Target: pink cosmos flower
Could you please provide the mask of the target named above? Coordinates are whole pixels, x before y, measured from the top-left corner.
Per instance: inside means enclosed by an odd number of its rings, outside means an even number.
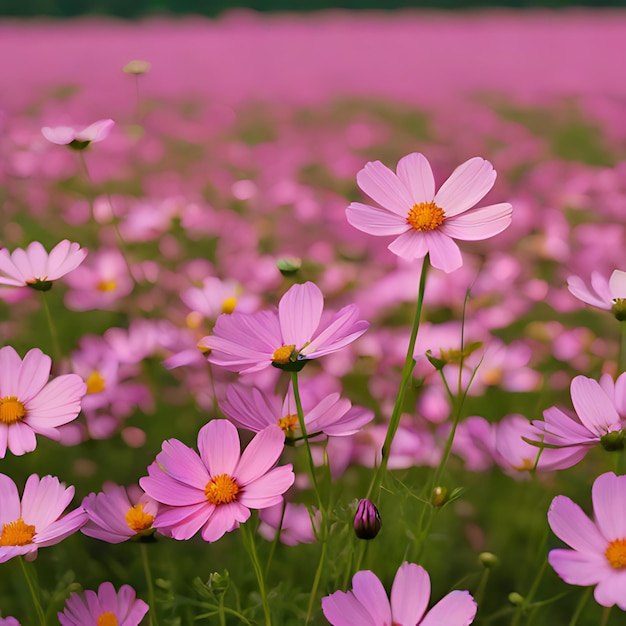
[[[512,206],[508,202],[472,209],[491,189],[496,179],[496,172],[488,161],[476,156],[460,165],[436,193],[434,178],[429,162],[423,154],[412,153],[399,160],[395,174],[379,161],[368,163],[357,175],[357,182],[362,191],[381,206],[377,207],[355,202],[351,203],[346,211],[347,219],[352,226],[366,233],[379,236],[396,235],[396,239],[387,247],[395,254],[409,260],[429,254],[432,265],[449,273],[462,266],[461,252],[453,239],[472,241],[486,239],[498,234],[511,224]]]
[[[608,450],[622,449],[624,445],[622,418],[618,412],[617,406],[622,410],[626,409],[626,374],[622,374],[614,385],[608,376],[603,376],[601,384],[590,378],[578,376],[571,381],[570,390],[575,415],[569,414],[554,406],[544,411],[544,421],[532,421],[533,430],[530,439],[541,440],[546,444],[564,450],[568,450],[572,453],[563,459],[561,463],[552,469],[564,469],[572,466],[584,457],[590,448],[601,444]],[[551,452],[550,448],[546,448],[541,455]]]
[[[0,349],[0,458],[4,458],[7,447],[17,456],[33,451],[36,447],[36,433],[55,440],[60,438],[58,427],[74,420],[81,410],[81,400],[86,392],[86,384],[78,375],[70,374],[59,376],[48,383],[51,367],[51,359],[38,349],[33,349],[28,352],[22,361],[15,350],[9,346]]]
[[[238,426],[257,432],[271,424],[278,424],[288,438],[296,438],[301,436],[295,401],[291,384],[284,400],[277,396],[265,394],[257,388],[249,388],[236,384],[228,387],[225,400],[220,403],[220,407],[226,416]],[[352,406],[349,400],[340,397],[339,393],[319,394],[314,380],[310,384],[304,383],[301,387],[301,398],[307,434],[322,433],[331,436],[345,436],[354,434],[374,418],[373,412],[364,408]]]
[[[260,524],[258,530],[260,535],[269,541],[273,541],[280,527],[280,542],[286,545],[294,546],[303,543],[312,543],[316,541],[316,533],[319,529],[321,521],[321,512],[313,507],[311,513],[306,505],[293,503],[282,503],[263,509],[259,513]]]
[[[149,606],[142,599],[137,599],[134,589],[128,585],[122,585],[117,593],[111,582],[104,582],[98,587],[98,592],[88,590],[81,594],[73,592],[66,602],[64,611],[57,614],[61,626],[97,626],[107,624],[125,626],[137,626],[149,610]]]
[[[466,626],[472,623],[477,610],[476,602],[467,591],[452,591],[441,600],[425,614],[430,596],[430,581],[428,573],[419,565],[405,562],[398,569],[392,586],[390,603],[381,581],[369,570],[357,572],[352,579],[353,589],[347,592],[338,591],[321,599],[324,616],[334,626],[387,626],[394,623],[403,626]]]
[[[236,309],[248,313],[253,312],[258,306],[258,297],[243,293],[242,286],[235,280],[221,280],[215,277],[208,277],[203,280],[201,287],[190,287],[181,293],[181,299],[192,311],[200,314],[205,318],[212,320],[216,319],[219,315],[231,313]]]
[[[4,285],[21,287],[28,286],[44,291],[50,289],[53,281],[69,273],[81,264],[87,255],[87,250],[81,249],[79,244],[63,240],[54,247],[48,255],[42,244],[37,241],[30,243],[26,250],[19,248],[10,253],[7,249],[0,249],[0,285]]]
[[[354,305],[345,306],[329,318],[323,315],[323,296],[319,288],[311,282],[293,285],[281,298],[278,309],[248,314],[235,312],[229,315],[220,315],[214,328],[214,334],[203,338],[198,345],[211,351],[208,357],[209,362],[223,366],[229,370],[243,373],[255,372],[272,365],[285,369],[300,370],[307,361],[339,350],[355,340],[367,330],[369,323],[358,319],[358,308]]]
[[[20,502],[17,486],[10,477],[0,473],[0,564],[18,555],[26,555],[29,560],[36,558],[38,548],[56,544],[79,529],[88,518],[81,507],[62,517],[63,512],[69,504],[74,494],[74,487],[65,487],[65,483],[60,483],[58,478],[49,475],[42,478],[34,474],[27,479],[22,498]]]
[[[102,119],[85,128],[79,129],[72,127],[65,126],[51,127],[43,127],[41,131],[44,137],[52,143],[59,145],[67,145],[72,148],[80,150],[86,148],[92,143],[97,143],[107,138],[115,122],[111,119]]]
[[[81,532],[85,535],[111,543],[120,543],[129,539],[148,535],[153,533],[152,525],[158,511],[158,503],[144,493],[139,487],[127,489],[112,483],[104,483],[102,492],[90,494],[83,499],[82,506],[88,517],[88,522],[81,528]]]
[[[568,279],[568,289],[575,297],[584,302],[598,308],[612,311],[617,319],[621,321],[626,320],[626,272],[615,269],[608,280],[599,272],[594,270],[591,274],[591,291],[579,276],[570,276]]]
[[[595,522],[590,520],[576,504],[567,497],[560,495],[554,498],[548,512],[548,521],[553,533],[573,549],[554,549],[549,554],[549,562],[559,576],[568,584],[583,586],[596,585],[594,592],[595,600],[602,606],[609,607],[615,604],[622,610],[626,609],[626,476],[616,476],[612,471],[599,476],[594,482],[592,489],[592,497]]]
[[[0,626],[20,626],[19,622],[16,618],[12,617],[7,617],[5,618],[0,618]]]
[[[226,420],[214,420],[203,426],[198,435],[199,454],[174,438],[163,442],[162,451],[148,468],[149,476],[140,479],[140,485],[150,497],[167,506],[160,509],[154,524],[155,528],[177,539],[188,539],[202,528],[202,539],[210,542],[218,540],[225,533],[233,530],[250,517],[250,508],[262,509],[282,502],[282,494],[293,484],[295,477],[291,465],[273,468],[283,451],[284,437],[282,430],[276,425],[271,425],[259,432],[241,455],[239,437],[236,427]]]

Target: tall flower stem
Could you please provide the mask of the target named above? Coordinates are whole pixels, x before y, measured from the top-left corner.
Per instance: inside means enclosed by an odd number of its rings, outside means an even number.
[[[149,614],[150,626],[158,626],[154,588],[152,576],[149,563],[147,548],[145,543],[140,543],[140,547],[142,562],[148,590],[148,600],[151,610]]]
[[[35,582],[29,573],[28,568],[23,557],[18,557],[23,573],[30,591],[34,606],[41,626],[46,626],[46,621],[45,614],[41,605],[37,588]]]
[[[414,352],[416,340],[420,324],[427,275],[430,262],[427,254],[423,261],[420,277],[416,307],[411,333],[401,377],[400,385],[381,452],[381,461],[375,472],[367,493],[366,497],[371,498],[373,493],[379,488],[388,464],[390,449],[399,426],[406,391],[415,365]],[[373,498],[377,500],[377,493]]]
[[[63,353],[62,353],[58,336],[51,313],[46,292],[41,292],[42,296],[43,309],[44,309],[48,325],[51,338],[55,361],[60,361],[62,358]]]
[[[591,595],[592,587],[588,587],[582,595],[578,603],[574,613],[568,625],[569,626],[576,626],[578,619],[582,612],[582,611],[590,596]]]
[[[244,542],[245,547],[250,557],[257,580],[261,597],[266,626],[271,626],[272,623],[267,594],[263,569],[260,564],[256,547],[254,532],[248,524],[244,524],[240,527]]]

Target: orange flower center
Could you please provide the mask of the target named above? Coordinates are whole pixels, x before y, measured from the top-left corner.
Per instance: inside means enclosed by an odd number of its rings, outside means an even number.
[[[532,471],[535,467],[535,459],[523,458],[521,464],[511,466],[516,470],[521,472],[524,471]]]
[[[240,491],[240,487],[232,477],[226,474],[216,475],[206,486],[204,493],[208,502],[215,505],[227,504],[237,500],[237,495]]]
[[[109,292],[113,291],[117,288],[117,284],[115,280],[103,280],[96,285],[97,290],[104,292]]]
[[[5,524],[3,524],[0,536],[0,546],[22,546],[33,543],[33,539],[36,532],[35,526],[26,524],[20,516],[16,521]]]
[[[237,305],[237,301],[235,297],[226,298],[222,304],[222,314],[232,314],[235,309]]]
[[[105,380],[97,370],[94,370],[89,376],[86,381],[87,387],[87,394],[99,393],[105,390]]]
[[[18,400],[16,396],[6,396],[0,399],[0,423],[11,425],[23,419],[26,415],[26,410],[23,403]]]
[[[436,229],[442,225],[445,217],[444,211],[433,202],[427,203],[423,202],[413,206],[410,210],[407,216],[407,222],[415,229],[419,231],[431,231]]]
[[[298,419],[297,415],[288,415],[279,419],[277,423],[286,435],[292,434],[295,428],[298,423]]]
[[[119,623],[117,618],[114,613],[110,612],[105,612],[98,616],[96,626],[118,626]]]
[[[285,345],[275,350],[272,356],[272,362],[276,363],[281,365],[289,363],[293,354],[295,350],[295,345]]]
[[[137,533],[139,533],[151,527],[154,520],[154,516],[143,511],[144,504],[137,504],[128,510],[125,516],[125,520],[130,529]]]
[[[605,552],[605,555],[610,565],[615,569],[621,569],[626,567],[626,539],[616,539],[611,542]]]

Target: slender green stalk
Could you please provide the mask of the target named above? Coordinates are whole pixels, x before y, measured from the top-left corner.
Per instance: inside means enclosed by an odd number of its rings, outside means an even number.
[[[151,609],[149,613],[150,626],[158,626],[154,586],[150,567],[148,557],[147,547],[145,543],[140,543],[141,557],[148,590],[148,603]]]
[[[265,578],[269,575],[270,566],[277,546],[279,542],[286,508],[286,502],[287,501],[283,500],[281,515],[278,527],[271,545],[270,552],[267,559],[265,570]]]
[[[51,313],[46,292],[42,291],[42,301],[47,321],[52,342],[54,360],[59,362],[62,358],[62,353],[58,336]]]
[[[324,571],[327,548],[328,543],[326,537],[322,537],[322,545],[320,557],[313,584],[311,591],[305,624],[308,624],[311,618],[317,599],[317,594],[323,571]]]
[[[369,487],[366,497],[371,498],[374,491],[378,491],[389,460],[390,449],[399,425],[406,391],[415,365],[414,352],[416,340],[420,324],[427,274],[430,263],[427,254],[423,261],[421,272],[415,313],[403,368],[398,392],[381,452],[381,461],[375,472]],[[373,497],[378,500],[377,494]]]
[[[41,605],[37,588],[35,582],[28,571],[28,566],[26,565],[24,557],[19,557],[18,560],[19,561],[25,578],[30,591],[34,606],[41,626],[46,626],[46,621],[45,614]]]
[[[592,587],[588,587],[582,595],[578,603],[574,613],[568,625],[569,626],[576,626],[578,619],[581,614],[583,609],[591,594]]]
[[[607,625],[611,610],[612,607],[604,607],[602,613],[602,619],[600,625],[601,626],[606,626],[606,623]]]
[[[253,530],[250,528],[249,524],[243,524],[240,528],[244,541],[245,548],[249,555],[254,569],[258,584],[262,602],[266,626],[271,626],[271,616],[265,584],[265,580],[263,570],[259,561]]]

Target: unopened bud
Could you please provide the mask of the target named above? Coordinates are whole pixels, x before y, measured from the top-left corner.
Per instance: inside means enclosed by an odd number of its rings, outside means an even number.
[[[382,521],[377,507],[368,499],[360,499],[354,521],[354,531],[358,538],[367,540],[375,538],[382,526]]]
[[[517,592],[511,592],[508,596],[508,600],[511,604],[515,606],[519,606],[523,604],[524,602],[524,597],[520,594]]]
[[[277,259],[276,266],[283,276],[291,276],[295,274],[300,270],[302,263],[301,259],[293,257],[287,257],[285,258]]]
[[[442,506],[446,502],[447,490],[445,487],[437,486],[432,489],[430,501],[433,506],[438,507]]]
[[[486,569],[491,569],[495,567],[499,564],[499,560],[497,556],[492,553],[488,552],[483,552],[479,554],[478,559],[479,563],[483,565]]]
[[[613,431],[606,434],[601,437],[600,441],[605,450],[612,452],[613,451],[618,451],[624,449],[625,439],[625,431],[622,430],[618,431]]]

